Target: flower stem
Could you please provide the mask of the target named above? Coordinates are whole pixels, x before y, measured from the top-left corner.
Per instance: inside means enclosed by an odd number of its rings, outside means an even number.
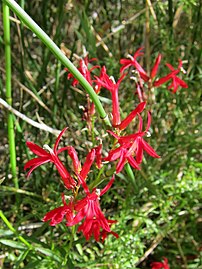
[[[11,77],[11,57],[10,36],[10,29],[9,12],[9,8],[4,2],[3,5],[3,19],[4,33],[5,53],[5,57],[6,77],[6,100],[9,105],[12,105],[12,98]],[[8,120],[7,118],[8,124],[8,137],[9,143],[10,159],[10,163],[13,180],[15,188],[19,188],[18,183],[16,168],[16,157],[15,140],[14,125],[13,116],[11,112],[8,112]]]
[[[32,32],[36,34],[36,35],[49,49],[64,66],[68,68],[68,69],[84,88],[91,98],[96,107],[97,110],[101,118],[102,118],[106,125],[111,125],[106,113],[97,95],[89,83],[72,63],[62,52],[59,48],[50,38],[34,21],[14,0],[3,0],[17,16],[23,21],[25,25],[29,27]]]

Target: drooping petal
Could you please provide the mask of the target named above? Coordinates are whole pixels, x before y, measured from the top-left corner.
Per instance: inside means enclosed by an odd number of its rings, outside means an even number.
[[[188,85],[182,80],[178,77],[176,77],[176,82],[183,88],[188,88]]]
[[[140,166],[139,168],[138,164],[132,156],[128,156],[130,157],[127,157],[128,163],[135,169],[140,170]]]
[[[145,151],[151,156],[154,158],[160,158],[160,157],[148,143],[142,139],[141,142]]]

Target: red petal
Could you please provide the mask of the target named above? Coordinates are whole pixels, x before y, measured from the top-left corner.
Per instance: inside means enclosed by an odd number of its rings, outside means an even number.
[[[138,170],[140,170],[140,169],[137,162],[135,160],[132,156],[129,156],[127,159],[130,165],[134,168]]]
[[[53,151],[56,153],[58,146],[58,145],[63,134],[67,129],[69,127],[67,127],[63,129],[57,138],[55,143]]]
[[[182,80],[178,77],[176,77],[176,80],[179,85],[183,88],[188,88],[188,85]]]
[[[119,126],[118,126],[120,130],[124,130],[135,117],[138,114],[136,113],[141,113],[144,109],[146,105],[146,102],[142,102],[123,120]]]
[[[161,62],[161,58],[162,58],[161,54],[159,54],[156,60],[150,75],[151,79],[152,79],[156,76],[160,62]]]
[[[85,180],[88,174],[92,164],[95,158],[95,149],[93,149],[87,154],[86,159],[86,160],[80,173],[80,176]]]
[[[114,174],[113,176],[107,185],[101,190],[100,195],[101,196],[105,194],[111,187],[114,181],[115,177]]]
[[[143,145],[144,150],[151,156],[155,158],[160,158],[160,157],[148,143],[142,139],[142,141],[141,141]]]
[[[79,173],[81,169],[81,164],[78,158],[78,156],[76,150],[71,146],[69,146],[67,147],[68,153],[73,162],[74,171],[75,173]]]
[[[44,157],[50,154],[45,151],[45,150],[34,143],[27,141],[26,144],[32,152],[38,156]]]

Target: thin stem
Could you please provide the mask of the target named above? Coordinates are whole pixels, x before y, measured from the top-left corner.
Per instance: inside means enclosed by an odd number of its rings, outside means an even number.
[[[23,21],[25,25],[29,27],[31,31],[35,33],[38,38],[42,41],[63,65],[68,68],[68,69],[84,88],[90,96],[92,100],[95,105],[98,112],[101,118],[102,118],[106,125],[111,125],[106,113],[97,95],[91,86],[78,70],[72,63],[62,52],[58,47],[50,38],[33,20],[14,0],[4,0],[4,1],[17,16]]]
[[[9,7],[5,4],[3,2],[3,19],[4,33],[5,53],[5,58],[6,78],[6,100],[9,105],[12,105],[12,99],[11,78],[11,57],[10,36],[10,28],[9,11]],[[15,139],[14,126],[13,117],[11,112],[8,112],[8,138],[9,142],[10,160],[11,170],[14,184],[15,188],[19,188],[18,182],[16,168],[16,158]]]
[[[29,249],[33,249],[32,245],[24,238],[20,235],[18,233],[6,217],[0,209],[0,217],[2,220],[7,226],[17,237],[20,241],[26,245]]]

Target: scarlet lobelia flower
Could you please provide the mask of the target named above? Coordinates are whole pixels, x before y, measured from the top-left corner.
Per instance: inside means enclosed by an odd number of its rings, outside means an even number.
[[[93,235],[96,241],[100,241],[100,229],[101,229],[109,233],[111,233],[109,222],[105,217],[102,211],[101,210],[99,202],[100,197],[106,192],[107,192],[113,183],[114,179],[114,175],[112,178],[106,186],[102,190],[96,189],[92,189],[94,190],[90,193],[89,189],[85,181],[81,178],[80,179],[82,185],[84,189],[86,195],[87,196],[82,199],[76,202],[74,208],[78,213],[77,213],[72,222],[68,222],[66,226],[72,226],[77,224],[82,220],[84,219],[84,222],[79,226],[78,231],[82,231],[87,241],[88,240],[89,240],[92,235]]]
[[[31,142],[26,142],[26,144],[32,152],[38,156],[37,158],[34,158],[30,160],[25,164],[24,168],[25,170],[29,168],[31,168],[30,169],[27,174],[28,178],[33,171],[35,169],[39,166],[46,163],[50,162],[54,163],[63,181],[65,186],[67,189],[71,189],[75,187],[76,183],[58,157],[58,154],[65,150],[67,148],[62,148],[58,150],[58,145],[61,138],[63,134],[66,130],[68,128],[64,128],[56,140],[53,150],[47,145],[44,145],[45,150],[37,145]],[[49,152],[45,151],[48,150]]]
[[[85,58],[80,60],[79,62],[79,66],[78,69],[80,72],[85,78],[89,83],[91,85],[92,85],[91,74],[91,72],[95,69],[100,67],[98,65],[94,66],[93,67],[89,69],[88,65],[92,62],[97,60],[96,58],[88,59],[87,55]],[[69,79],[73,78],[72,86],[76,86],[78,83],[79,85],[79,81],[75,78],[74,77],[70,72],[67,76],[68,80]],[[67,68],[64,69],[68,72],[69,72]]]
[[[104,66],[101,71],[101,78],[96,76],[95,75],[96,80],[95,81],[99,88],[101,86],[109,90],[112,96],[112,115],[113,117],[112,124],[115,128],[117,126],[121,123],[120,116],[119,105],[118,94],[118,90],[121,82],[125,76],[127,74],[123,74],[116,83],[115,81],[114,83],[113,79],[108,76],[106,72],[106,67]]]
[[[151,265],[151,269],[170,269],[168,262],[168,259],[164,257],[163,260],[165,261],[161,262],[152,262]]]
[[[68,154],[72,160],[73,164],[73,168],[76,175],[78,179],[78,183],[80,186],[81,182],[80,178],[85,181],[87,176],[93,163],[96,157],[97,160],[97,165],[99,169],[101,164],[100,161],[101,157],[100,156],[101,153],[99,149],[99,146],[94,148],[87,154],[86,159],[82,167],[77,154],[76,150],[71,146],[68,146],[64,149],[67,149],[68,153]]]
[[[141,47],[135,52],[133,57],[131,56],[130,55],[130,59],[121,59],[120,62],[123,65],[120,70],[121,73],[125,71],[124,70],[130,67],[130,66],[134,66],[137,70],[139,73],[141,78],[146,82],[150,80],[152,81],[155,77],[157,73],[158,68],[162,58],[161,54],[158,55],[155,62],[150,74],[151,75],[147,75],[146,71],[145,71],[137,61],[136,58],[143,55],[144,53],[140,51],[144,48]]]
[[[157,87],[158,87],[170,80],[172,80],[172,82],[168,87],[168,89],[172,89],[173,87],[173,93],[176,93],[177,90],[180,85],[183,88],[188,88],[188,85],[182,80],[178,77],[177,78],[177,74],[181,71],[182,67],[182,62],[183,61],[179,60],[179,64],[177,69],[175,69],[172,65],[168,63],[166,64],[167,66],[171,71],[172,72],[167,75],[154,82],[154,86]]]
[[[119,173],[127,162],[134,168],[139,170],[140,169],[139,165],[142,161],[143,155],[143,151],[145,151],[151,156],[155,158],[160,158],[160,157],[154,150],[143,138],[148,131],[150,127],[151,121],[151,115],[148,111],[148,119],[147,126],[145,131],[142,131],[143,123],[143,121],[140,115],[138,113],[139,119],[139,128],[137,133],[132,134],[124,136],[119,136],[113,132],[112,131],[108,131],[111,135],[115,137],[120,145],[120,146],[110,151],[107,157],[103,158],[104,161],[115,161],[115,160],[119,159],[119,161],[116,166],[116,173]]]
[[[64,193],[60,196],[62,196],[63,206],[61,206],[50,211],[44,216],[43,221],[46,222],[50,220],[50,226],[54,226],[62,221],[64,217],[66,217],[66,221],[69,222],[71,222],[73,219],[73,211],[74,207],[72,199],[70,201],[68,205],[65,200]]]

